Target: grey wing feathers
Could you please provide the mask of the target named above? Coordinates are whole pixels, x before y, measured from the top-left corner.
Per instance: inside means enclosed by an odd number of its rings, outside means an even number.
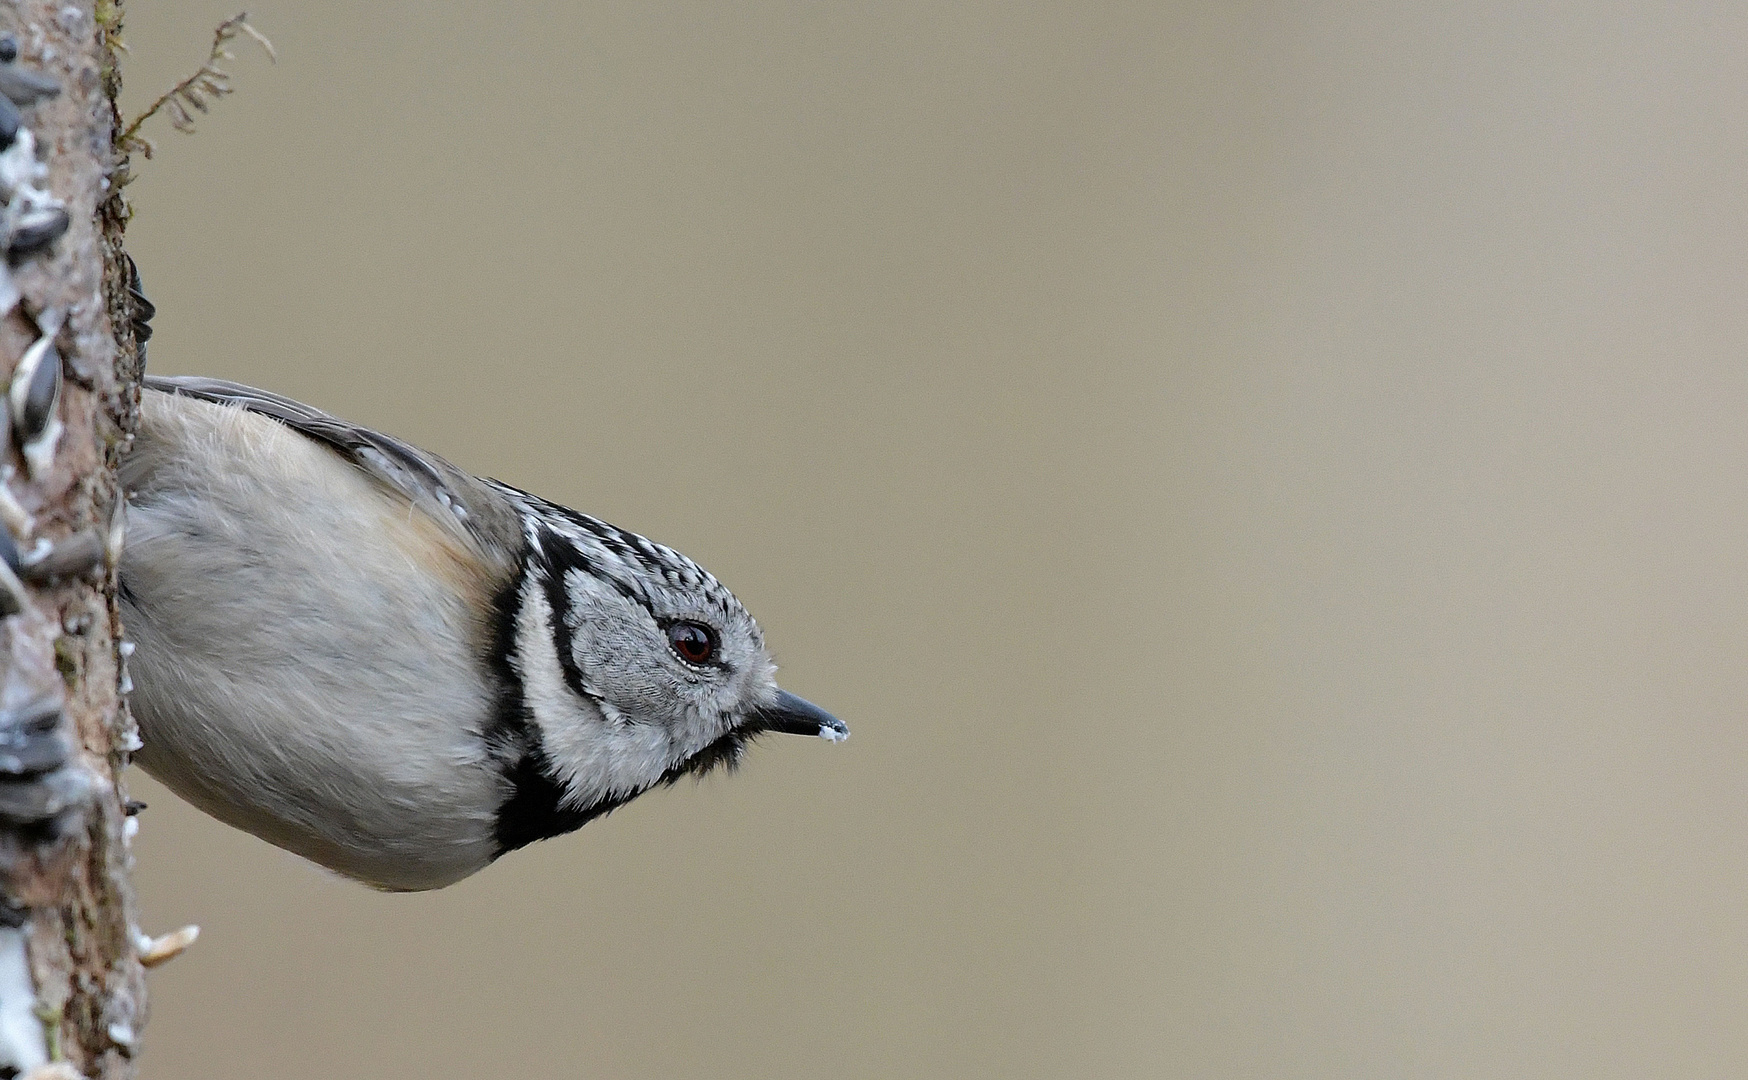
[[[349,423],[292,399],[234,382],[195,376],[146,376],[143,385],[154,390],[242,408],[273,419],[317,442],[327,445],[373,479],[395,491],[486,550],[500,552],[516,549],[522,537],[519,512],[486,484],[443,459],[383,433]]]

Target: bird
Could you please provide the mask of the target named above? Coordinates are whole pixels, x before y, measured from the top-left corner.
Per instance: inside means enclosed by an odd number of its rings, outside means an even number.
[[[217,378],[148,376],[142,382],[138,428],[120,463],[127,527],[116,580],[139,743],[134,759],[148,773],[207,814],[350,878],[384,891],[423,891],[453,884],[527,844],[571,832],[651,789],[738,763],[749,742],[768,732],[846,738],[848,727],[821,708],[780,688],[759,624],[716,577],[676,550],[495,480],[475,477],[430,452],[275,394]]]

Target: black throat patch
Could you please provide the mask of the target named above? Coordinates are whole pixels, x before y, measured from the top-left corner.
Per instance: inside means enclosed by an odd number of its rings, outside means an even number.
[[[623,805],[652,788],[672,786],[685,776],[701,777],[718,768],[734,770],[754,735],[736,730],[724,735],[663,774],[650,788],[598,801],[582,809],[563,806],[564,785],[557,779],[543,749],[533,746],[503,772],[512,792],[498,810],[495,835],[499,847],[494,858],[534,842],[569,833]]]
[[[499,808],[495,830],[499,856],[538,841],[575,831],[595,818],[604,815],[633,798],[636,794],[601,801],[580,810],[562,805],[564,787],[551,777],[551,769],[542,751],[535,749],[525,754],[504,772],[512,793]]]

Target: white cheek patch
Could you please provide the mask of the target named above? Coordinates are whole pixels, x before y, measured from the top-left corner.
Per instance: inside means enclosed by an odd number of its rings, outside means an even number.
[[[550,762],[566,790],[565,804],[576,809],[590,806],[605,799],[625,797],[646,789],[661,778],[673,761],[674,748],[661,725],[625,722],[621,716],[605,716],[595,703],[579,697],[566,682],[551,630],[553,613],[539,581],[531,576],[524,586],[518,609],[513,667],[521,680],[524,700],[531,713]]]

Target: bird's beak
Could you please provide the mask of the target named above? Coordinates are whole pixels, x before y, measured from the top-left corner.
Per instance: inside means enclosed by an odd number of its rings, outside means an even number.
[[[835,742],[848,738],[849,731],[844,723],[817,706],[791,693],[780,690],[774,702],[755,711],[753,715],[753,725],[762,730],[799,735],[817,736]]]

